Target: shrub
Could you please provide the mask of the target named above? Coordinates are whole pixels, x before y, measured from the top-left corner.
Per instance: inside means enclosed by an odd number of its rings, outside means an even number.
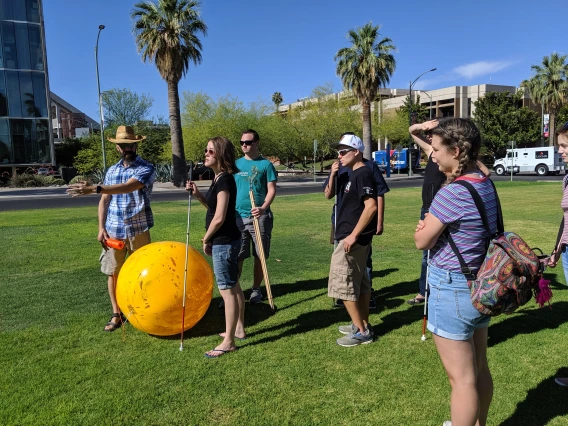
[[[28,188],[33,187],[41,187],[61,185],[66,185],[66,182],[62,179],[51,176],[36,175],[30,174],[19,174],[21,175],[16,175],[11,178],[9,184],[10,187]]]
[[[101,184],[104,180],[105,174],[102,170],[98,169],[95,170],[95,171],[90,174],[89,175],[88,181],[92,183]]]
[[[40,175],[26,174],[21,174],[19,175],[14,175],[10,180],[9,186],[18,188],[27,187],[41,187],[46,186],[45,177]]]
[[[161,164],[157,164],[155,165],[156,175],[156,181],[159,182],[171,182],[172,180],[172,165],[168,163],[165,163]]]
[[[53,178],[52,176],[52,180],[51,180],[49,185],[52,186],[63,186],[67,185],[66,181],[60,178]]]
[[[70,180],[69,184],[75,184],[80,182],[81,181],[85,181],[90,182],[89,179],[89,177],[81,175],[78,175],[76,176]]]

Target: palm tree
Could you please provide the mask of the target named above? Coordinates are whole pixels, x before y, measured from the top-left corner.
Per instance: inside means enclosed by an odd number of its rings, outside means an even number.
[[[274,94],[272,96],[272,100],[276,107],[276,112],[278,112],[279,105],[283,102],[283,98],[280,92],[274,92]]]
[[[172,143],[173,181],[174,185],[181,186],[184,182],[186,174],[186,164],[181,124],[178,84],[181,79],[188,71],[190,62],[196,65],[200,63],[202,46],[197,34],[207,35],[207,26],[201,19],[198,0],[147,0],[135,4],[131,16],[134,22],[133,27],[137,48],[141,55],[144,62],[154,62],[163,79],[167,82],[170,126]]]
[[[336,73],[341,79],[346,90],[350,90],[357,97],[362,108],[363,134],[363,140],[365,147],[364,157],[371,160],[371,144],[372,140],[371,125],[371,103],[375,100],[380,86],[384,86],[390,81],[390,77],[396,68],[396,60],[391,52],[396,49],[390,38],[384,38],[377,43],[380,34],[379,30],[380,26],[373,26],[371,21],[362,27],[348,32],[347,38],[352,45],[339,50],[333,59],[337,62]]]
[[[545,56],[541,65],[533,65],[531,68],[534,74],[528,81],[526,80],[521,83],[524,87],[528,88],[532,97],[543,105],[550,115],[550,132],[549,145],[555,145],[555,118],[560,108],[568,102],[568,64],[566,64],[566,59],[568,55],[560,55],[554,52],[549,56]]]

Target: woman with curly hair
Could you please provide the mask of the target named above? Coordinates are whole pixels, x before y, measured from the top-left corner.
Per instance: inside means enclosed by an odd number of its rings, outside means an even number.
[[[568,285],[568,188],[568,173],[563,180],[563,197],[561,203],[561,207],[564,213],[564,217],[560,227],[555,248],[548,262],[548,266],[554,268],[557,264],[558,261],[561,257],[566,281]],[[557,131],[558,151],[561,155],[563,160],[568,163],[568,121]],[[555,382],[561,386],[568,386],[568,378],[556,378]]]
[[[479,130],[471,120],[456,118],[439,119],[438,125],[432,129],[432,159],[437,163],[439,170],[447,176],[446,182],[436,195],[424,220],[420,220],[416,228],[415,237],[416,248],[431,251],[427,280],[430,290],[428,302],[428,328],[433,334],[434,341],[451,386],[451,422],[444,423],[454,426],[485,426],[493,392],[493,384],[486,357],[489,317],[478,312],[471,303],[468,279],[462,272],[459,261],[449,242],[449,235],[474,275],[478,271],[485,257],[489,235],[485,229],[480,214],[470,193],[464,186],[451,183],[457,180],[464,180],[470,183],[480,195],[485,205],[492,234],[497,231],[497,200],[493,184],[479,169],[477,162],[481,141]]]
[[[210,188],[205,197],[194,182],[187,182],[186,189],[193,191],[194,196],[207,208],[206,221],[206,232],[202,240],[204,253],[213,257],[213,267],[218,288],[224,302],[226,327],[224,332],[219,334],[223,339],[222,343],[204,355],[209,358],[217,358],[229,352],[236,350],[235,338],[245,339],[244,320],[244,296],[238,280],[238,257],[241,234],[236,224],[235,211],[237,189],[233,174],[239,171],[235,164],[235,148],[231,141],[223,137],[216,137],[209,140],[205,152],[204,166],[212,168],[215,175]]]

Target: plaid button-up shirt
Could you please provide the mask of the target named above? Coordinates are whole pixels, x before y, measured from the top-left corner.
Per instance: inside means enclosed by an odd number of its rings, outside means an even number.
[[[111,237],[118,239],[128,239],[140,234],[150,229],[154,224],[150,203],[153,185],[156,177],[154,166],[150,163],[137,156],[133,164],[128,167],[124,167],[122,160],[109,168],[104,179],[104,185],[111,185],[125,183],[130,179],[134,178],[145,185],[143,188],[128,194],[117,194],[111,195],[111,201],[108,210],[105,226],[106,230]]]

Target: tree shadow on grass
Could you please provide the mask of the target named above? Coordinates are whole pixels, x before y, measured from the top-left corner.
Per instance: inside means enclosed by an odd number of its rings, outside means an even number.
[[[345,309],[329,309],[325,310],[318,310],[304,313],[293,319],[281,324],[262,330],[262,333],[271,333],[280,330],[284,330],[282,333],[264,338],[249,344],[253,345],[271,342],[287,337],[316,330],[325,329],[340,322],[349,322],[349,316]],[[406,309],[398,312],[393,312],[382,318],[382,322],[378,325],[374,326],[375,334],[378,336],[384,335],[393,330],[407,325],[413,323],[422,318],[422,309]],[[399,283],[376,291],[379,305],[389,308],[393,306],[400,306],[402,302],[393,298],[409,293],[409,288],[417,283],[415,281]],[[327,279],[315,281],[327,281]]]
[[[551,274],[544,274],[544,279],[549,280],[551,281],[550,286],[553,291],[564,291],[568,289],[566,284],[562,282],[555,281],[556,277],[555,275]]]
[[[304,313],[293,319],[281,324],[261,330],[261,333],[272,333],[284,329],[282,333],[266,337],[247,344],[242,346],[250,346],[272,342],[295,335],[327,328],[341,321],[349,322],[349,317],[345,309],[330,309],[326,310],[317,310]]]
[[[383,336],[395,330],[414,323],[423,318],[423,309],[418,309],[415,307],[410,307],[409,309],[405,309],[398,311],[394,311],[383,317],[381,323],[377,325],[374,325],[375,335],[378,336]],[[417,335],[422,330],[417,328]]]
[[[400,299],[401,296],[405,296],[410,294],[414,294],[417,288],[417,280],[414,281],[410,281],[393,284],[387,287],[382,287],[375,291],[375,296],[379,308],[384,309],[393,309],[406,303]]]
[[[556,384],[554,380],[555,377],[568,377],[568,367],[562,367],[557,371],[555,375],[547,377],[534,388],[529,390],[525,399],[517,404],[515,411],[511,416],[501,423],[501,426],[536,425],[543,425],[547,424],[556,417],[568,415],[568,405],[566,402],[568,396],[567,392],[568,388],[563,388]]]
[[[219,308],[219,304],[222,299],[221,297],[215,297],[212,301],[204,317],[193,327],[184,333],[184,338],[191,338],[213,336],[225,331],[225,314],[223,308]],[[250,327],[265,320],[274,315],[268,303],[261,303],[253,305],[247,302],[245,306],[245,327]],[[253,334],[248,334],[249,338]]]
[[[518,335],[525,334],[530,334],[547,329],[554,329],[568,321],[568,318],[565,313],[568,307],[568,302],[552,303],[552,310],[547,307],[521,311],[512,315],[507,319],[498,323],[491,325],[489,329],[489,335],[488,346],[491,347],[504,342]]]
[[[389,269],[384,269],[376,271],[373,271],[372,276],[374,278],[383,278],[388,275],[392,273],[396,272],[400,269],[398,268],[387,268]]]
[[[325,289],[327,290],[328,281],[328,277],[318,279],[297,281],[294,283],[290,283],[272,284],[271,289],[273,297],[274,298],[281,296],[298,292],[318,290]],[[266,294],[266,290],[267,289],[263,288],[263,294],[267,295]]]
[[[217,297],[212,299],[211,303],[204,317],[193,327],[184,333],[184,338],[188,338],[203,337],[215,335],[225,330],[225,320],[224,309],[219,307],[222,297]],[[271,289],[274,303],[277,309],[276,314],[280,310],[284,310],[294,306],[319,297],[325,293],[323,292],[296,302],[279,308],[277,295],[280,296],[302,291],[309,291],[327,288],[327,277],[322,279],[299,281],[292,284],[283,284],[271,285]],[[245,326],[248,328],[264,321],[274,314],[266,298],[262,303],[252,305],[248,301],[245,305]],[[179,338],[179,334],[173,336],[161,337],[165,339],[175,339]],[[248,291],[245,291],[245,298],[248,299]],[[262,292],[266,294],[265,287]],[[254,334],[248,334],[249,337]]]

